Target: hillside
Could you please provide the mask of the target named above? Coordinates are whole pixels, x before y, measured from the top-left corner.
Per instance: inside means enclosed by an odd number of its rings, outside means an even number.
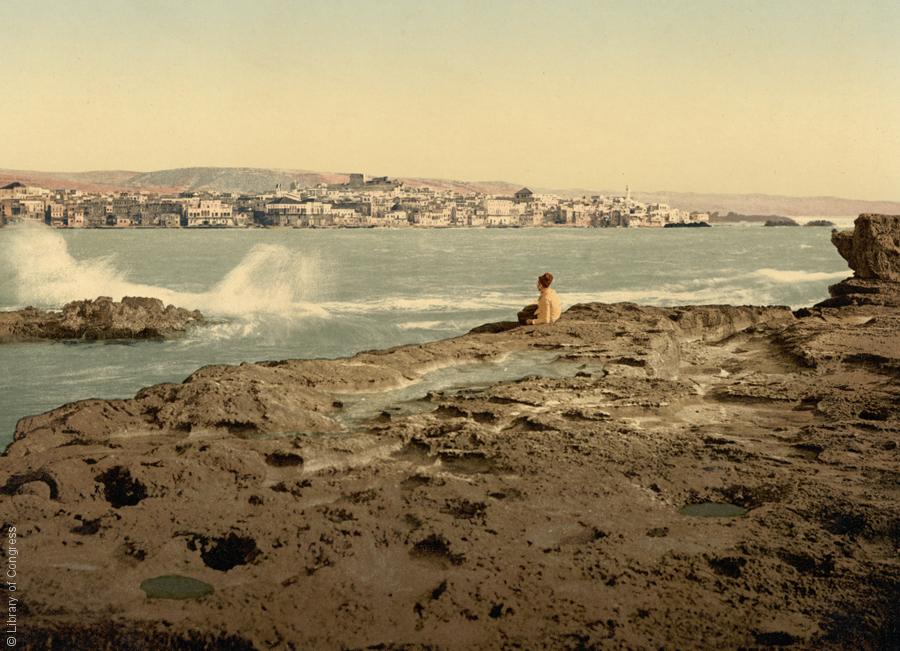
[[[348,180],[348,174],[289,169],[202,167],[192,167],[143,172],[129,171],[47,172],[0,169],[0,185],[13,181],[53,188],[66,188],[97,192],[141,190],[155,192],[196,191],[240,192],[255,193],[272,190],[278,183],[285,187],[296,181],[302,188],[322,183],[340,183]],[[868,212],[877,213],[900,214],[900,201],[872,201],[827,196],[801,197],[761,194],[726,194],[665,191],[644,192],[633,191],[634,199],[649,203],[665,203],[684,210],[765,215],[772,214],[791,216],[845,216]],[[504,181],[472,181],[411,177],[397,177],[410,187],[428,187],[465,193],[512,194],[524,184]],[[532,190],[568,197],[596,194],[621,194],[621,190],[604,190],[541,188],[532,186]]]
[[[95,192],[116,191],[127,188],[130,180],[142,173],[133,171],[98,171],[76,172],[47,172],[23,170],[0,169],[0,186],[16,180],[26,184],[56,189],[60,188],[81,190],[87,192]]]
[[[198,167],[163,170],[139,174],[127,181],[128,187],[134,189],[151,189],[155,187],[169,187],[184,191],[206,191],[260,193],[270,191],[279,184],[286,188],[294,181],[304,187],[313,186],[322,183],[336,183],[345,182],[348,178],[347,174],[324,173],[299,170],[286,170],[255,168],[234,168]]]

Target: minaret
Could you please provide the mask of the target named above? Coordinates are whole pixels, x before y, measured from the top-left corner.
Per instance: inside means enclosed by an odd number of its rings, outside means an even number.
[[[631,195],[630,188],[627,184],[626,187],[626,202],[629,203],[631,202]]]

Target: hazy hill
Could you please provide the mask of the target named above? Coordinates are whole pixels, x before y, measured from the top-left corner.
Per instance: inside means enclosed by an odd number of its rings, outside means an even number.
[[[344,183],[348,178],[347,174],[323,173],[300,170],[284,170],[257,168],[237,168],[198,167],[170,169],[148,172],[122,171],[46,172],[0,169],[0,185],[15,180],[31,185],[53,188],[79,189],[86,191],[120,191],[141,190],[157,192],[205,191],[257,193],[272,190],[278,183],[286,187],[295,181],[304,187],[325,183]]]
[[[88,191],[121,191],[140,190],[160,192],[189,191],[207,191],[256,193],[272,190],[278,183],[285,187],[296,181],[302,188],[322,183],[339,183],[348,181],[348,174],[302,170],[250,168],[193,167],[144,172],[126,171],[49,172],[0,169],[0,185],[16,180],[29,184],[52,188],[70,188]],[[868,212],[900,214],[900,201],[874,201],[829,197],[799,197],[759,194],[724,194],[663,191],[649,192],[633,191],[634,199],[650,203],[665,203],[685,210],[765,215],[770,214],[790,216],[845,216]],[[411,187],[430,187],[435,189],[511,195],[524,184],[504,181],[466,181],[426,178],[398,178]],[[595,194],[622,194],[622,190],[557,189],[532,187],[535,192],[553,193],[565,197],[588,196]]]
[[[283,170],[256,168],[232,168],[200,167],[163,170],[138,174],[127,181],[128,189],[150,189],[158,187],[167,187],[183,191],[206,191],[260,193],[273,190],[278,183],[286,188],[293,182],[298,182],[303,188],[323,183],[336,183],[345,182],[349,179],[347,174],[322,173],[297,170]]]
[[[60,188],[71,189],[77,189],[90,192],[115,191],[126,188],[129,180],[141,173],[132,171],[99,171],[77,172],[46,172],[0,169],[0,186],[16,180],[26,184],[56,189]]]
[[[464,181],[424,178],[398,178],[405,184],[411,187],[429,187],[439,191],[450,190],[461,193],[479,193],[501,195],[511,195],[523,187],[523,185],[502,181]]]
[[[634,192],[634,196],[638,201],[666,203],[687,210],[717,212],[724,214],[730,212],[755,215],[813,216],[844,216],[855,215],[866,212],[896,214],[900,214],[900,201],[877,201],[850,199],[829,196],[809,197],[797,197],[761,194],[719,194],[668,192]]]

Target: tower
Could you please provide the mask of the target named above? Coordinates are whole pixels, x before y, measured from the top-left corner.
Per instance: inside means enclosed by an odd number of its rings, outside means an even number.
[[[626,187],[626,202],[630,202],[631,200],[631,195],[630,188],[627,184]]]

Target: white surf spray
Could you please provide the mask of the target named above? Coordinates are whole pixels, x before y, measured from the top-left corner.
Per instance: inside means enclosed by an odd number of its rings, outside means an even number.
[[[44,307],[58,307],[70,301],[105,296],[118,300],[125,296],[143,296],[157,298],[168,304],[202,311],[209,316],[252,318],[259,315],[270,315],[288,318],[308,316],[327,317],[329,312],[314,302],[319,266],[315,261],[279,245],[263,244],[254,246],[245,257],[212,288],[202,292],[185,292],[161,286],[135,282],[117,267],[113,256],[80,260],[72,256],[62,235],[47,227],[22,225],[10,228],[11,233],[4,254],[3,266],[13,280],[15,293],[20,304]]]
[[[331,313],[363,314],[385,312],[448,312],[457,313],[469,311],[488,310],[521,306],[523,300],[528,301],[527,295],[514,295],[498,292],[485,292],[478,296],[451,295],[403,296],[391,296],[370,300],[347,302],[329,302],[321,305]]]
[[[832,272],[815,272],[799,270],[783,270],[768,268],[763,268],[752,272],[749,276],[755,278],[777,283],[791,284],[809,282],[818,282],[841,279],[846,277],[852,273],[849,269],[844,271]]]

